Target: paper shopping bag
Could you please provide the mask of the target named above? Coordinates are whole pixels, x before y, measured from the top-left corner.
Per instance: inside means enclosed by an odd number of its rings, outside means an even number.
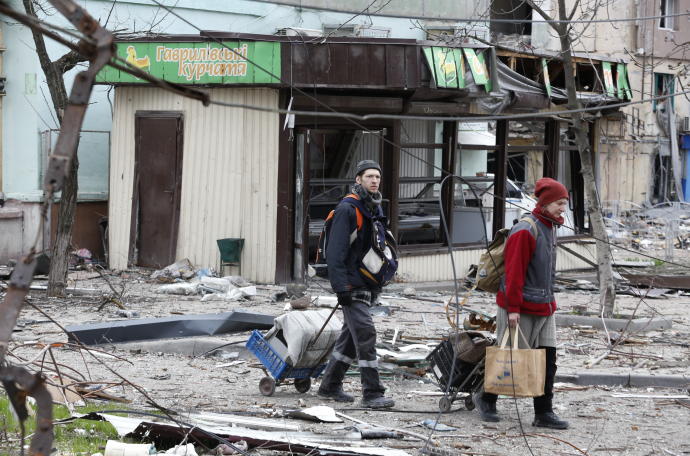
[[[513,342],[512,347],[507,345],[510,329],[506,329],[500,346],[492,346],[486,348],[485,368],[484,391],[491,393],[517,397],[536,397],[544,394],[545,371],[545,349],[518,349],[517,336],[520,327],[513,331]]]

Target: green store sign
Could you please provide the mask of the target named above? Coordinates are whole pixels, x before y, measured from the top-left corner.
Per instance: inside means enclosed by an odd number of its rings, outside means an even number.
[[[254,84],[279,83],[281,74],[280,42],[241,42],[235,41],[219,43],[197,42],[116,42],[116,53],[121,59],[138,68],[166,81],[183,84]],[[146,81],[106,65],[97,76],[97,83],[148,83]]]
[[[424,56],[438,88],[465,89],[465,60],[467,60],[468,65],[473,77],[475,84],[484,86],[487,92],[491,92],[491,82],[483,52],[478,54],[471,48],[455,48],[431,46],[432,47],[423,47]]]

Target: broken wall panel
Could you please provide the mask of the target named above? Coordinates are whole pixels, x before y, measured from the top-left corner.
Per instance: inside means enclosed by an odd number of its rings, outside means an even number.
[[[195,266],[220,268],[220,258],[216,240],[226,238],[245,238],[242,256],[242,274],[252,282],[269,283],[275,279],[275,255],[265,254],[276,250],[276,209],[278,177],[278,137],[281,130],[277,113],[227,109],[221,106],[206,107],[194,100],[184,98],[158,89],[146,87],[118,87],[115,91],[115,105],[120,108],[115,111],[113,129],[119,133],[112,137],[111,156],[109,219],[110,267],[120,269],[127,268],[130,239],[135,142],[134,119],[137,111],[185,111],[184,141],[187,145],[183,159],[182,191],[176,259],[188,257]],[[265,88],[209,88],[209,95],[218,101],[278,108],[278,90]]]
[[[73,342],[80,342],[87,345],[157,339],[215,335],[233,332],[270,329],[273,325],[274,316],[265,315],[247,312],[234,311],[220,314],[188,315],[160,318],[150,318],[77,325],[66,327],[69,339]]]

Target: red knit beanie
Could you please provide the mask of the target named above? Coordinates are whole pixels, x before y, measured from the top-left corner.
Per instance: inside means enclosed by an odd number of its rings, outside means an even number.
[[[535,187],[535,194],[538,199],[538,206],[544,207],[553,202],[564,198],[569,199],[569,195],[568,191],[564,185],[554,179],[545,177],[538,180]]]

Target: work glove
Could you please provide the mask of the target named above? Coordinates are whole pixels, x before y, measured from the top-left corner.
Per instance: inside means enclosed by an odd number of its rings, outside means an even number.
[[[337,301],[339,305],[343,307],[351,305],[352,301],[352,293],[348,291],[347,292],[343,292],[337,293]]]

